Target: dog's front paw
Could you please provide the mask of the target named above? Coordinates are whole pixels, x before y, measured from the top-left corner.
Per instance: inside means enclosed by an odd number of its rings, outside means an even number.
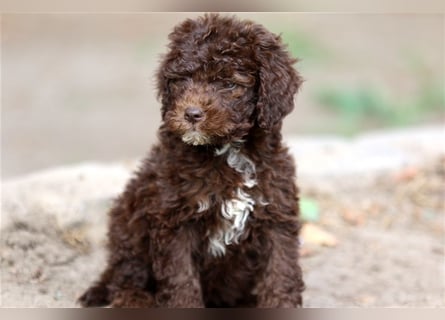
[[[113,299],[112,303],[112,307],[117,308],[146,308],[155,307],[155,301],[153,296],[148,292],[144,291],[140,289],[124,289],[126,290],[121,290],[115,293]]]
[[[109,304],[110,304],[109,295],[109,291],[106,287],[105,285],[99,284],[91,287],[81,296],[78,299],[78,303],[79,303],[84,307],[94,307],[105,306]]]

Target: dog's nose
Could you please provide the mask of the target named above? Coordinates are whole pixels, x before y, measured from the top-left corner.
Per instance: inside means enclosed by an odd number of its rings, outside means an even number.
[[[192,123],[195,123],[200,121],[203,119],[204,115],[203,111],[198,107],[192,106],[186,108],[184,116],[186,120]]]

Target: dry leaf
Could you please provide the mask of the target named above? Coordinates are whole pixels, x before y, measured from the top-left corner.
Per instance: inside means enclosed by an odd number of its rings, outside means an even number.
[[[312,248],[302,247],[304,248],[300,248],[299,255],[301,257],[310,257],[316,254],[318,252]]]
[[[352,209],[347,208],[347,209],[342,210],[341,215],[344,221],[345,221],[350,224],[355,226],[359,225],[363,225],[365,221],[365,219],[364,215],[357,212]]]
[[[397,182],[404,182],[409,181],[413,179],[419,174],[419,169],[416,167],[410,166],[404,168],[395,174],[394,179]]]
[[[315,225],[310,223],[306,223],[302,228],[301,233],[301,237],[303,238],[304,242],[309,243],[332,247],[336,246],[339,243],[335,236]]]

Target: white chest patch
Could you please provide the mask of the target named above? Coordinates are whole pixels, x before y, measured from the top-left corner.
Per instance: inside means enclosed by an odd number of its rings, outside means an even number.
[[[208,249],[213,256],[221,256],[225,254],[226,250],[226,245],[239,242],[239,237],[243,234],[248,216],[254,210],[255,200],[245,191],[238,186],[235,191],[235,195],[232,199],[226,200],[221,204],[222,227],[209,237],[210,244]],[[228,153],[227,158],[227,164],[236,171],[242,175],[243,179],[243,185],[249,189],[253,187],[257,184],[255,172],[255,165],[250,159],[241,153],[239,148],[227,144],[223,148],[216,150],[216,155],[219,156]]]

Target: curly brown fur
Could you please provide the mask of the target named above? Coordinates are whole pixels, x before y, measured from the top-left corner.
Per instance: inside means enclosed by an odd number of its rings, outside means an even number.
[[[289,55],[279,38],[256,23],[211,14],[179,24],[170,35],[169,51],[164,58],[157,75],[159,95],[162,102],[162,123],[159,130],[159,142],[151,151],[114,205],[110,213],[108,265],[99,280],[78,299],[83,306],[158,307],[295,307],[302,304],[303,280],[298,261],[298,191],[296,186],[294,163],[281,141],[282,118],[294,109],[293,97],[302,81],[292,66],[295,62]]]

